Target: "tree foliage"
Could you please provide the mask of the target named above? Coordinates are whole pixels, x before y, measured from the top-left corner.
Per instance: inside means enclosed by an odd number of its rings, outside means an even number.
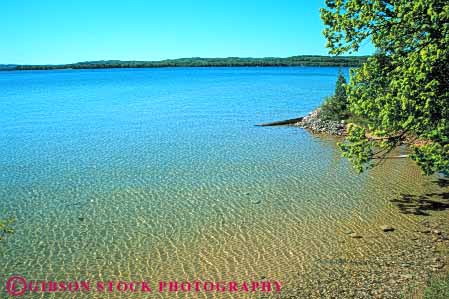
[[[324,33],[327,39],[331,54],[339,54],[356,51],[369,39],[380,52],[371,57],[358,69],[351,71],[351,78],[347,86],[348,98],[351,112],[368,120],[369,126],[362,128],[351,128],[347,140],[342,146],[345,155],[353,161],[357,169],[361,171],[374,165],[373,158],[385,157],[393,148],[409,142],[413,151],[411,156],[421,167],[426,174],[437,172],[449,173],[449,0],[372,0],[326,0],[326,7],[320,11],[325,25]]]
[[[324,103],[321,107],[320,117],[324,120],[329,120],[338,121],[345,120],[349,117],[348,108],[349,110],[348,103],[348,99],[346,91],[346,80],[342,72],[340,72],[337,80],[334,95],[327,98]]]

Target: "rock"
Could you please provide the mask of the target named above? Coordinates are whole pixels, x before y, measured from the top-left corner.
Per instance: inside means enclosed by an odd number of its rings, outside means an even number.
[[[432,230],[432,233],[437,235],[441,235],[441,231],[437,230]]]
[[[83,217],[78,217],[79,222],[80,221],[84,221],[86,219]]]
[[[353,234],[351,233],[355,233],[351,230],[346,230],[344,233],[348,235]]]
[[[424,233],[426,234],[431,232],[431,230],[429,229],[424,229],[419,232]]]
[[[380,227],[383,232],[390,232],[395,230],[392,226],[384,225]]]
[[[430,266],[435,270],[441,269],[445,266],[444,265],[443,263],[436,263],[438,264],[434,264]]]
[[[293,125],[311,130],[314,133],[323,133],[333,135],[341,136],[346,134],[346,125],[342,122],[327,120],[322,120],[320,117],[320,109],[318,108],[310,113],[306,116],[299,122]]]
[[[364,238],[362,236],[356,233],[352,233],[348,235],[352,238],[356,238],[357,239]]]

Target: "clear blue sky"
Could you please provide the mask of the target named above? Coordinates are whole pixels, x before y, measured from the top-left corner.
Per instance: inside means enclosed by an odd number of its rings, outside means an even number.
[[[21,64],[49,64],[68,63],[81,61],[117,59],[124,60],[157,60],[169,58],[192,57],[224,57],[235,56],[246,57],[287,56],[307,54],[315,54],[326,55],[325,40],[322,34],[323,27],[319,14],[319,8],[325,4],[323,0],[145,0],[0,0],[0,16],[0,64],[12,63]],[[369,43],[360,50],[359,55],[370,54],[374,51]]]

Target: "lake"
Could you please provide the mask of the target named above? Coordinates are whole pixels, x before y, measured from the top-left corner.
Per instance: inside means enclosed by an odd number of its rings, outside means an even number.
[[[403,236],[392,235],[387,243],[383,237],[340,242],[347,230],[362,231],[366,234],[377,235],[379,224],[394,224],[397,229],[414,227],[417,215],[401,213],[391,200],[405,193],[432,192],[434,177],[423,177],[413,163],[405,159],[392,160],[369,172],[358,176],[347,161],[341,158],[335,137],[315,137],[305,130],[294,127],[256,127],[255,124],[302,116],[319,106],[325,97],[332,94],[339,69],[306,67],[274,68],[179,68],[0,72],[0,210],[16,217],[15,233],[0,245],[1,278],[17,273],[31,279],[78,280],[204,280],[216,281],[269,279],[283,281],[286,290],[293,288],[312,272],[317,276],[324,265],[319,260],[342,257],[360,259],[375,256],[394,248]],[[154,293],[152,298],[185,298],[185,294]],[[199,298],[213,298],[221,295],[200,293]],[[85,298],[104,298],[105,294],[88,294]],[[132,298],[149,298],[143,294],[134,294]],[[240,298],[256,298],[256,294],[246,294]],[[48,298],[62,298],[51,293]]]

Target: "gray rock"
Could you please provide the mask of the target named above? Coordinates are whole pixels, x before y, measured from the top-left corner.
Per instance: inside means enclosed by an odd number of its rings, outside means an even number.
[[[323,133],[332,135],[343,136],[346,132],[346,125],[342,122],[326,120],[322,120],[320,117],[320,109],[318,108],[310,113],[306,116],[299,122],[294,125],[305,128],[310,130],[314,133]]]
[[[435,269],[441,269],[445,266],[444,265],[443,263],[439,263],[431,265],[432,268]]]

